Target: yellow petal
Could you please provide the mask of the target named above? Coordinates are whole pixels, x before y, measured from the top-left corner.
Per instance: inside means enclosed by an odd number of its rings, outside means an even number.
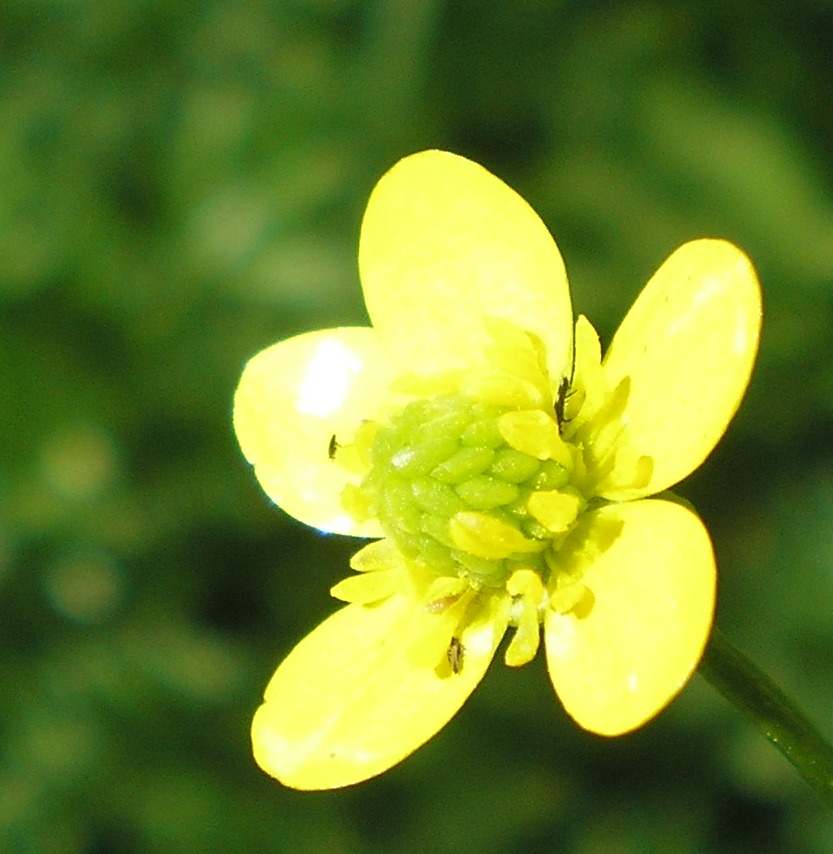
[[[358,484],[360,473],[350,471],[329,456],[331,441],[349,442],[364,418],[373,418],[390,397],[387,390],[392,378],[388,370],[390,363],[380,346],[374,330],[367,328],[343,328],[306,333],[275,344],[252,358],[245,368],[234,400],[234,425],[243,454],[254,465],[256,476],[267,495],[289,514],[307,524],[329,532],[375,537],[383,535],[375,519],[359,523],[345,511],[339,498],[347,483]]]
[[[622,523],[621,532],[611,545],[591,559],[580,580],[587,587],[589,607],[565,613],[548,610],[545,621],[545,639],[548,668],[555,690],[568,713],[585,729],[604,735],[618,735],[637,728],[658,713],[682,688],[700,659],[711,626],[715,592],[715,564],[709,536],[701,521],[682,505],[655,499],[604,507],[587,515],[589,538],[596,526]]]
[[[376,606],[349,605],[333,615],[299,643],[277,670],[266,690],[265,703],[257,710],[252,727],[253,752],[260,767],[286,785],[305,790],[338,788],[362,781],[391,768],[430,738],[454,716],[486,671],[505,628],[485,618],[469,626],[461,633],[462,654],[459,672],[452,673],[447,661],[438,661],[435,667],[414,666],[413,640],[424,635],[428,624],[441,622],[445,616],[426,612],[421,604],[410,598],[397,595]],[[453,620],[446,628],[450,642]]]
[[[401,160],[378,182],[370,198],[362,225],[359,254],[360,273],[368,311],[386,346],[413,370],[428,372],[472,365],[490,343],[482,319],[487,314],[511,321],[524,330],[535,332],[546,344],[550,371],[559,376],[568,364],[571,347],[571,306],[564,265],[554,241],[539,217],[520,196],[482,167],[462,157],[441,151],[424,151]]]
[[[620,326],[604,359],[604,370],[611,390],[628,374],[632,381],[624,416],[629,441],[634,447],[633,459],[643,455],[653,457],[653,470],[647,486],[631,490],[617,482],[616,471],[599,490],[602,496],[615,500],[651,495],[668,488],[697,468],[717,443],[737,409],[748,383],[758,345],[761,316],[760,287],[750,261],[738,248],[721,240],[696,240],[677,249],[650,280]]]

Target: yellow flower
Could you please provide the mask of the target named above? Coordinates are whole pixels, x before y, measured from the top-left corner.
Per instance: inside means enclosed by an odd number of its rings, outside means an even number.
[[[359,260],[361,280],[372,327],[319,330],[277,343],[249,361],[235,396],[234,424],[241,446],[266,493],[290,515],[321,530],[375,539],[350,562],[356,572],[331,590],[348,603],[298,644],[275,672],[251,728],[255,758],[265,771],[297,789],[324,789],[349,785],[381,773],[411,753],[449,721],[481,679],[509,628],[504,661],[515,667],[535,657],[542,631],[550,679],[567,712],[584,728],[603,735],[623,734],[651,719],[678,693],[698,663],[712,623],[716,568],[708,532],[692,510],[672,498],[654,498],[698,467],[723,434],[745,391],[757,349],[761,313],[759,287],[751,263],[737,247],[720,240],[694,240],[675,251],[648,283],[620,327],[603,360],[595,331],[583,316],[573,324],[565,267],[550,233],[523,199],[480,166],[448,152],[428,151],[403,159],[381,179],[370,198],[361,229]]]

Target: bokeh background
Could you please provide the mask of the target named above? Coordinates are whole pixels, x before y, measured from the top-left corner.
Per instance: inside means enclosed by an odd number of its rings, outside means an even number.
[[[830,0],[549,2],[542,0],[3,0],[0,17],[0,851],[58,854],[125,852],[574,852],[580,854],[831,852],[833,817],[784,760],[699,676],[658,720],[631,736],[609,742],[579,731],[557,706],[541,662],[512,672],[499,663],[453,723],[408,761],[377,780],[337,793],[303,794],[284,789],[257,770],[250,757],[247,725],[273,667],[295,642],[336,607],[326,590],[342,576],[357,543],[319,536],[270,507],[237,449],[229,418],[235,383],[248,356],[282,337],[317,327],[365,323],[355,260],[360,215],[373,183],[397,158],[421,148],[444,147],[479,160],[524,194],[556,234],[570,272],[576,309],[589,315],[607,340],[647,277],[678,244],[697,236],[725,236],[746,249],[759,269],[765,295],[765,325],[758,366],[745,404],[718,451],[679,491],[695,503],[712,530],[721,570],[718,625],[797,697],[830,738],[833,733],[833,10]]]

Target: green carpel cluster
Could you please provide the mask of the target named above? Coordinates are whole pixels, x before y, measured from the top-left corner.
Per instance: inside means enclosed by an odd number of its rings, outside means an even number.
[[[512,410],[458,394],[445,394],[412,402],[393,415],[389,422],[378,427],[370,451],[370,467],[359,489],[384,530],[406,557],[421,563],[439,576],[467,576],[481,586],[502,586],[513,570],[522,566],[545,572],[543,553],[553,539],[553,532],[528,512],[529,497],[536,492],[553,493],[568,485],[570,473],[565,466],[551,459],[542,460],[510,446],[499,428],[500,415]],[[528,541],[520,551],[497,558],[486,558],[462,547],[452,534],[450,521],[459,514],[481,513],[511,528],[511,540],[519,534]]]

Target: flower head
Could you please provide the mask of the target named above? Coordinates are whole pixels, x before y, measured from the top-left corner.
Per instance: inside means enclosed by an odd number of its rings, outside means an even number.
[[[603,359],[597,335],[584,316],[573,321],[564,264],[548,230],[524,200],[479,165],[447,152],[426,151],[401,160],[383,177],[371,195],[361,229],[358,264],[372,327],[320,330],[279,342],[249,361],[236,394],[234,423],[241,446],[266,493],[293,517],[325,531],[374,538],[350,562],[354,573],[330,591],[348,603],[301,641],[276,670],[251,728],[255,755],[262,768],[286,784],[303,789],[336,788],[375,776],[401,760],[446,725],[481,679],[506,634],[505,663],[520,666],[535,657],[542,635],[550,677],[562,705],[582,727],[605,736],[627,733],[656,715],[680,690],[698,663],[711,626],[715,592],[715,564],[708,532],[694,512],[676,500],[655,497],[697,468],[723,434],[745,391],[757,349],[761,313],[758,280],[745,254],[724,240],[697,240],[677,249],[653,276],[622,323]]]

